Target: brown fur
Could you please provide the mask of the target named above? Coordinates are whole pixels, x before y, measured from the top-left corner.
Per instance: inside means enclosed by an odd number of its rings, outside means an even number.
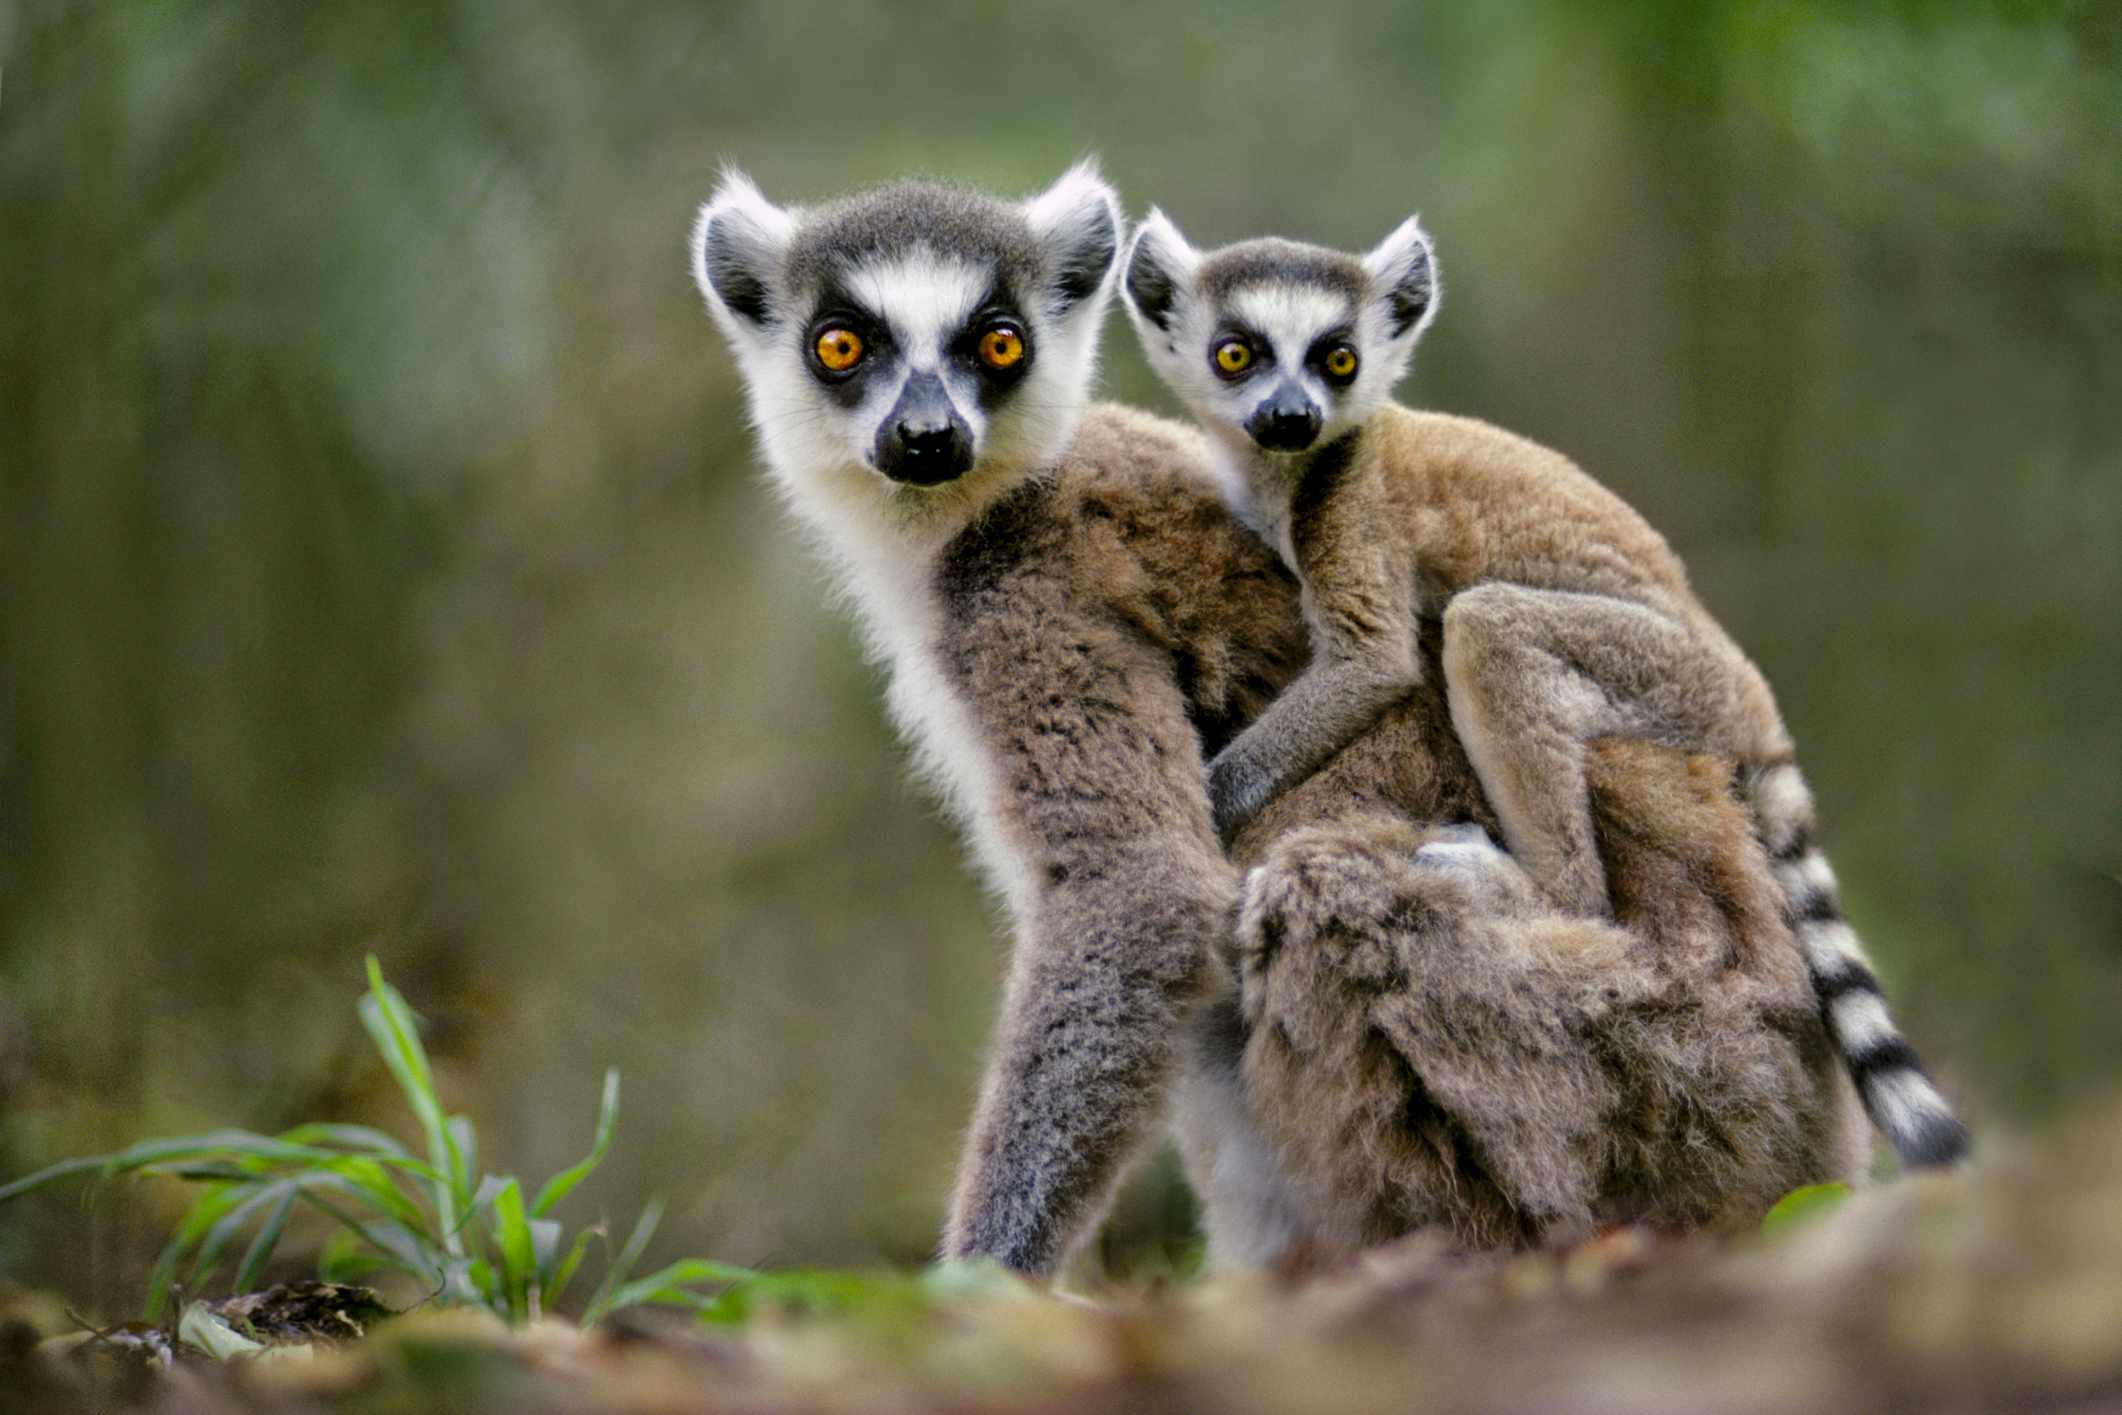
[[[992,1062],[967,1144],[945,1249],[1049,1272],[1086,1228],[1177,1081],[1180,1136],[1220,1254],[1256,1258],[1343,1251],[1418,1223],[1443,1223],[1473,1242],[1519,1241],[1619,1217],[1682,1224],[1752,1216],[1792,1183],[1850,1176],[1863,1143],[1746,815],[1731,793],[1731,763],[1630,743],[1592,754],[1593,804],[1618,914],[1615,925],[1559,917],[1513,868],[1459,873],[1413,862],[1425,820],[1491,820],[1429,672],[1424,690],[1261,815],[1236,846],[1248,865],[1239,998],[1224,967],[1241,898],[1239,874],[1218,849],[1200,782],[1202,765],[1304,666],[1307,639],[1291,578],[1214,500],[1199,435],[1134,411],[1097,406],[1058,473],[1012,492],[954,540],[939,559],[937,652],[996,772],[991,823],[1031,880]],[[1435,627],[1418,652],[1435,669]]]
[[[1418,619],[1441,616],[1449,713],[1497,812],[1508,845],[1554,899],[1574,911],[1603,916],[1612,910],[1591,829],[1583,765],[1584,744],[1596,736],[1624,735],[1730,755],[1750,764],[1786,759],[1791,748],[1767,684],[1692,594],[1679,559],[1637,513],[1559,454],[1478,421],[1387,407],[1349,437],[1316,451],[1278,485],[1255,485],[1254,495],[1289,499],[1267,514],[1287,524],[1313,631],[1315,667],[1212,768],[1211,792],[1227,830],[1314,768],[1425,674],[1416,646]]]
[[[1559,915],[1507,858],[1471,870],[1414,863],[1430,832],[1395,810],[1358,801],[1344,816],[1283,831],[1266,821],[1240,847],[1260,864],[1249,885],[1240,940],[1247,1041],[1242,1070],[1256,1114],[1307,1197],[1309,1252],[1336,1257],[1421,1225],[1442,1225],[1476,1246],[1571,1238],[1619,1221],[1673,1227],[1750,1223],[1789,1188],[1859,1172],[1868,1141],[1833,1051],[1728,762],[1630,742],[1601,741],[1590,754],[1594,814],[1620,905],[1615,924]],[[1423,734],[1409,719],[1441,707],[1432,692],[1367,738],[1279,810],[1299,821],[1344,793],[1335,776],[1366,776],[1367,756],[1424,754]]]

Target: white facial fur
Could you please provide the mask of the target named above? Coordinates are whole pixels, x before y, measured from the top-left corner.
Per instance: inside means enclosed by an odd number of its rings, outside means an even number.
[[[818,399],[801,399],[804,420],[820,423],[821,443],[844,439],[841,455],[867,468],[878,430],[913,374],[930,370],[942,377],[952,402],[971,427],[976,451],[984,445],[987,420],[979,406],[975,375],[947,356],[946,343],[972,314],[991,281],[988,272],[968,262],[946,259],[923,253],[920,257],[861,262],[850,272],[846,283],[885,318],[905,359],[897,377],[872,387],[852,414],[827,402],[842,420],[836,429],[830,419],[812,419]],[[815,379],[808,377],[799,352],[795,361],[810,394],[821,391]],[[834,448],[806,448],[817,463],[831,460]],[[751,377],[756,411],[760,380]],[[917,494],[934,488],[904,488]],[[769,457],[778,463],[769,440]]]
[[[1323,415],[1315,448],[1362,424],[1391,398],[1436,310],[1433,251],[1418,219],[1411,217],[1360,261],[1366,285],[1359,298],[1328,283],[1269,276],[1236,284],[1221,300],[1204,296],[1197,281],[1205,259],[1160,211],[1152,210],[1141,226],[1123,270],[1146,258],[1169,279],[1171,300],[1161,325],[1123,283],[1123,296],[1150,365],[1236,459],[1249,487],[1289,457],[1260,450],[1244,430],[1247,420],[1290,374]],[[1273,365],[1235,383],[1218,375],[1213,364],[1213,347],[1222,333],[1235,323],[1267,345]],[[1336,330],[1346,330],[1360,360],[1356,377],[1346,385],[1334,386],[1306,360],[1319,339]],[[1420,317],[1396,332],[1392,292],[1418,263],[1429,266],[1432,295]]]

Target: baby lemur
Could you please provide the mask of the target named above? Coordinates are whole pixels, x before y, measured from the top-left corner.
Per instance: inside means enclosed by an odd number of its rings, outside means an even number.
[[[1274,797],[1317,771],[1420,682],[1419,622],[1441,620],[1443,686],[1453,726],[1484,788],[1510,852],[1558,907],[1590,919],[1613,912],[1587,795],[1586,748],[1596,738],[1629,738],[1729,756],[1751,773],[1758,825],[1773,854],[1826,1017],[1870,1113],[1907,1164],[1945,1164],[1963,1157],[1967,1136],[1888,1017],[1878,985],[1840,909],[1830,868],[1808,838],[1812,803],[1768,683],[1691,591],[1682,563],[1661,536],[1626,504],[1560,454],[1479,421],[1408,410],[1389,401],[1439,303],[1432,242],[1412,217],[1364,256],[1265,237],[1201,253],[1155,210],[1134,239],[1123,294],[1151,364],[1200,419],[1220,451],[1228,500],[1300,577],[1313,654],[1310,667],[1208,765],[1208,791],[1219,829],[1228,839]]]

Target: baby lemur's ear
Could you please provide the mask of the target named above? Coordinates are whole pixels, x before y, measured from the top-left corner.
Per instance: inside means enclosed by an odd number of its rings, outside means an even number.
[[[1119,243],[1119,207],[1114,189],[1100,177],[1094,158],[1077,163],[1048,189],[1026,201],[1024,210],[1034,238],[1044,252],[1055,316],[1066,315],[1095,296],[1100,307],[1110,285]]]
[[[1364,266],[1370,277],[1372,297],[1384,302],[1390,333],[1396,339],[1421,331],[1435,314],[1441,292],[1432,242],[1416,216],[1411,216],[1364,257]]]
[[[1122,284],[1124,300],[1139,326],[1152,326],[1162,332],[1169,332],[1173,309],[1180,293],[1190,287],[1200,256],[1163,212],[1152,207],[1134,240]]]
[[[715,318],[733,338],[756,332],[773,319],[774,280],[794,229],[792,214],[768,201],[749,177],[733,167],[726,167],[712,197],[700,208],[691,236],[692,273]]]

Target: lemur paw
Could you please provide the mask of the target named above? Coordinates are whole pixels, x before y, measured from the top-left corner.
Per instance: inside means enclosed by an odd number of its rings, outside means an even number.
[[[1431,827],[1427,832],[1428,839],[1415,852],[1416,865],[1438,868],[1487,868],[1503,855],[1484,829],[1477,824],[1466,823],[1456,825]]]
[[[1481,827],[1471,824],[1426,827],[1413,857],[1414,877],[1424,888],[1444,891],[1439,897],[1459,900],[1462,906],[1492,915],[1520,915],[1542,911],[1548,906],[1529,877],[1512,856],[1493,841]]]
[[[1222,844],[1227,848],[1236,836],[1260,811],[1271,794],[1271,783],[1265,774],[1253,770],[1226,752],[1210,763],[1205,780],[1213,825]]]

